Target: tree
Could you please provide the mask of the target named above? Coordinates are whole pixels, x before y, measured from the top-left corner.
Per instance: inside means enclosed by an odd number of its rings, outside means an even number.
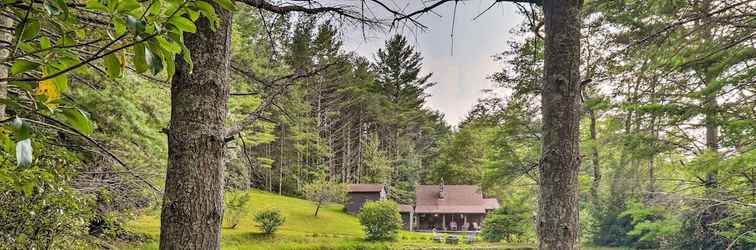
[[[514,238],[522,237],[526,232],[526,228],[529,223],[530,217],[529,211],[524,208],[505,204],[504,206],[487,214],[481,230],[481,234],[484,239],[489,241],[496,242],[503,240],[511,241]]]
[[[332,202],[343,202],[346,198],[347,188],[346,184],[341,184],[331,180],[327,180],[324,175],[315,181],[306,185],[303,189],[305,196],[307,199],[316,203],[316,209],[313,216],[317,216],[321,206],[324,204]]]
[[[542,92],[543,137],[542,160],[539,166],[539,190],[537,226],[540,249],[578,249],[578,186],[577,177],[580,166],[579,134],[581,82],[579,73],[580,65],[581,0],[568,0],[564,1],[546,0],[544,4],[545,30],[544,78]]]
[[[217,24],[212,23],[210,19],[202,16],[197,22],[197,33],[185,33],[185,43],[191,52],[191,62],[180,57],[176,59],[176,72],[171,82],[171,118],[168,130],[169,164],[166,176],[161,223],[160,249],[220,249],[220,228],[223,216],[223,207],[224,175],[226,133],[225,124],[229,91],[229,77],[231,26],[231,12],[220,7],[219,3],[212,3],[217,13]]]
[[[391,172],[391,165],[385,154],[387,154],[380,147],[380,140],[377,135],[371,135],[367,140],[362,149],[362,169],[364,177],[360,180],[365,183],[384,183]]]
[[[425,91],[436,83],[428,81],[432,74],[421,75],[422,61],[422,55],[410,45],[405,37],[397,34],[385,42],[385,47],[377,51],[372,67],[375,74],[375,80],[371,88],[376,94],[377,109],[371,111],[376,123],[375,132],[381,135],[381,145],[391,163],[392,172],[386,183],[390,194],[402,202],[411,202],[410,196],[414,189],[414,185],[420,181],[425,163],[431,161],[427,158],[435,147],[431,144],[424,141],[429,138],[439,138],[445,128],[442,118],[423,108],[428,95]]]
[[[224,219],[227,223],[227,228],[235,229],[238,225],[242,216],[243,212],[245,211],[245,207],[250,198],[250,193],[246,192],[235,192],[230,194],[230,196],[226,200],[225,208],[227,211],[224,216]]]

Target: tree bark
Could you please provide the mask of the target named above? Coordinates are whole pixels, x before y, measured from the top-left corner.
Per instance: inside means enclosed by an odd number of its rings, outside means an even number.
[[[0,32],[0,59],[5,59],[11,56],[11,46],[13,39],[13,34],[10,32]],[[12,19],[3,15],[0,15],[0,27],[14,27]],[[7,96],[7,89],[8,81],[0,81],[0,99],[5,99]],[[9,68],[0,63],[0,79],[7,78],[9,77]],[[5,119],[5,105],[0,103],[0,119]]]
[[[321,206],[322,202],[319,201],[316,206],[316,209],[314,213],[314,216],[317,217],[319,210]]]
[[[600,161],[598,149],[597,134],[597,118],[595,110],[589,110],[588,112],[590,120],[590,137],[592,141],[591,154],[592,158],[593,172],[593,177],[590,190],[591,198],[591,202],[595,205],[598,201],[598,189],[600,184],[601,178]]]
[[[216,32],[212,31],[210,22],[204,17],[196,21],[197,33],[185,33],[185,44],[189,48],[194,66],[192,71],[180,56],[176,57],[176,71],[171,82],[171,118],[168,136],[169,152],[169,165],[167,171],[161,221],[160,249],[220,249],[220,230],[223,213],[223,189],[225,121],[229,91],[229,60],[231,25],[231,13],[213,3],[219,18],[219,24]]]
[[[539,167],[540,177],[538,220],[539,249],[557,250],[566,249],[578,249],[578,187],[577,176],[580,165],[579,144],[580,92],[581,88],[579,72],[580,58],[580,18],[581,0],[545,0],[544,4],[545,26],[545,48],[544,77],[542,97],[543,129],[543,159]]]

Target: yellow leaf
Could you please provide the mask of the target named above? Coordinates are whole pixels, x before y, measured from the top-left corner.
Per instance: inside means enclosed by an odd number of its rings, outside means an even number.
[[[118,53],[118,58],[121,64],[122,70],[125,70],[127,65],[126,64],[125,50],[120,50]]]
[[[38,87],[35,94],[38,95],[46,95],[47,99],[45,104],[51,109],[57,108],[58,104],[56,103],[50,103],[60,98],[60,92],[51,79],[47,79],[49,80],[44,80],[39,82]]]

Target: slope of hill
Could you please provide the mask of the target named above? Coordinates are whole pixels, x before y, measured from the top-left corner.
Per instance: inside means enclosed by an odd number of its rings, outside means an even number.
[[[222,232],[222,249],[395,249],[399,248],[410,249],[428,249],[439,248],[450,249],[450,245],[432,242],[432,234],[402,231],[396,241],[385,243],[363,241],[364,234],[356,217],[343,212],[343,206],[333,204],[322,207],[317,217],[313,216],[315,209],[314,204],[305,200],[274,194],[252,189],[250,201],[245,205],[241,221],[235,229],[224,228]],[[280,229],[272,236],[263,236],[254,223],[253,216],[256,212],[270,208],[279,208],[286,217],[286,221]],[[127,227],[131,230],[149,235],[152,239],[159,239],[159,211],[151,211],[150,213],[142,215],[127,223]],[[510,249],[517,246],[512,246],[479,242],[473,245],[458,244],[453,248],[498,249]],[[151,242],[144,245],[131,247],[138,249],[158,249],[158,242]]]

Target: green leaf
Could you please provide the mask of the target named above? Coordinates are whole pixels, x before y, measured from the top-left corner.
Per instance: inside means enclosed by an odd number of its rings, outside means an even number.
[[[148,14],[153,16],[158,15],[161,8],[161,1],[153,1],[155,0],[151,1],[149,8],[147,11]]]
[[[86,3],[86,7],[87,9],[96,10],[104,12],[108,12],[109,11],[108,7],[101,3],[97,0],[88,0]]]
[[[156,75],[162,71],[163,67],[162,61],[160,57],[155,54],[152,49],[153,48],[146,47],[145,50],[145,59],[153,75]]]
[[[22,186],[22,191],[26,197],[31,197],[33,190],[34,186],[34,182],[29,180],[27,180]],[[21,165],[23,164],[18,164]],[[18,156],[18,153],[17,154]],[[30,165],[30,162],[29,163]]]
[[[145,47],[143,43],[139,43],[134,46],[134,53],[133,62],[137,73],[143,73],[149,68],[146,60],[146,56]]]
[[[193,22],[197,20],[200,14],[199,12],[190,9],[186,9],[187,14],[189,15],[189,19]]]
[[[145,23],[139,20],[132,16],[127,16],[126,19],[126,23],[129,28],[135,31],[136,31],[137,34],[141,33],[145,31]]]
[[[67,124],[78,131],[86,135],[88,135],[92,133],[94,129],[90,119],[88,115],[83,111],[79,109],[75,108],[67,108],[62,110],[62,114],[65,118]]]
[[[41,36],[39,43],[40,41],[40,48],[43,49],[47,49],[51,47],[52,45],[52,44],[48,37],[43,36],[42,38]]]
[[[174,16],[168,20],[168,24],[169,23],[173,25],[177,28],[185,32],[188,32],[192,33],[196,32],[196,27],[194,23],[190,20],[184,17],[180,16]]]
[[[167,75],[169,80],[171,79],[175,72],[175,56],[174,54],[166,53],[164,55]]]
[[[63,11],[65,17],[69,15],[69,11],[67,6],[65,2],[65,0],[52,0],[54,1],[56,6]]]
[[[216,31],[218,24],[219,19],[212,5],[204,1],[197,1],[196,0],[195,5],[203,16],[204,16],[210,21],[211,25],[211,30]]]
[[[115,32],[115,36],[119,36],[125,32],[126,32],[126,24],[122,19],[117,17],[113,17],[111,20],[113,24]]]
[[[181,46],[173,42],[166,40],[164,36],[157,36],[156,39],[159,43],[162,48],[172,54],[177,54],[181,52]]]
[[[43,3],[43,5],[50,16],[56,16],[60,14],[62,12],[60,8],[53,2],[49,0]]]
[[[202,14],[215,13],[215,11],[212,5],[205,1],[195,1],[194,3],[197,8],[199,9]]]
[[[111,53],[104,57],[104,65],[108,74],[109,78],[119,78],[121,75],[121,68],[122,66],[115,54],[116,53]]]
[[[16,28],[17,39],[20,41],[25,41],[33,39],[40,31],[40,24],[38,20],[29,18],[24,22],[18,24]]]
[[[116,11],[120,13],[126,13],[138,8],[142,6],[135,0],[121,0],[123,1],[119,1],[117,7]]]
[[[236,7],[233,1],[229,0],[216,0],[216,4],[217,3],[223,8],[227,10],[233,11],[237,8]]]
[[[11,75],[15,75],[31,70],[35,69],[40,66],[40,64],[26,60],[22,59],[18,59],[11,67],[10,72]]]

